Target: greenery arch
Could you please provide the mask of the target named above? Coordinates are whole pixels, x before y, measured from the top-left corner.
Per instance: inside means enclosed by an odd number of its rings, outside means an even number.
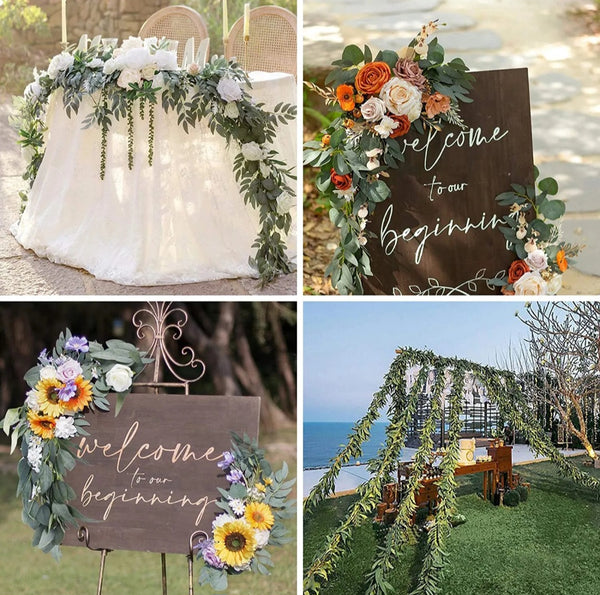
[[[323,585],[335,571],[338,562],[349,547],[354,529],[372,514],[383,490],[384,483],[395,469],[398,456],[405,443],[408,427],[416,412],[419,396],[432,372],[434,378],[431,388],[431,408],[420,433],[420,445],[414,458],[414,471],[410,476],[406,493],[398,506],[398,516],[390,528],[383,546],[378,548],[372,568],[366,577],[367,587],[364,595],[383,595],[394,592],[394,588],[388,581],[388,576],[393,567],[394,560],[407,540],[407,530],[416,507],[415,498],[421,484],[421,478],[434,443],[434,435],[441,416],[441,396],[444,391],[449,404],[447,452],[441,463],[441,478],[438,483],[440,503],[427,539],[427,546],[417,584],[411,595],[429,595],[441,592],[442,573],[447,560],[445,546],[451,529],[450,516],[456,500],[454,471],[458,462],[463,393],[466,376],[470,374],[487,389],[489,399],[497,405],[503,418],[510,421],[513,428],[525,435],[535,453],[549,458],[563,474],[577,483],[600,492],[600,481],[575,467],[549,440],[530,407],[513,373],[461,359],[441,357],[432,352],[407,348],[400,350],[392,363],[381,387],[374,397],[364,417],[355,424],[346,444],[331,461],[331,466],[306,499],[304,506],[305,515],[309,515],[320,502],[334,491],[335,480],[344,464],[362,455],[362,445],[369,437],[372,424],[379,418],[381,410],[388,404],[390,422],[386,430],[386,441],[376,458],[369,461],[370,479],[357,488],[358,500],[351,505],[345,517],[327,537],[325,545],[305,571],[304,594],[317,595]],[[415,366],[419,368],[415,382],[410,387],[406,380],[407,371]]]

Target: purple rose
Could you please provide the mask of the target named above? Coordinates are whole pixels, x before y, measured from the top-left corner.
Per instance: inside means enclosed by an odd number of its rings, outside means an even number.
[[[65,358],[64,362],[60,364],[57,370],[57,376],[59,380],[63,382],[67,382],[71,380],[75,380],[78,376],[82,374],[82,368],[80,364],[75,360],[71,358]]]
[[[60,389],[58,395],[60,399],[64,401],[68,401],[76,395],[77,390],[77,386],[73,380],[68,380],[65,386]]]
[[[229,451],[225,451],[222,453],[223,459],[223,460],[217,463],[217,466],[221,469],[225,469],[231,466],[231,465],[234,461],[234,457],[232,453]]]
[[[89,351],[88,340],[84,337],[71,336],[67,341],[66,340],[65,349],[73,351],[80,352],[84,353]]]
[[[217,556],[214,546],[214,541],[211,539],[207,539],[199,544],[199,549],[201,553],[204,560],[208,565],[218,569],[223,569],[225,565],[223,561]]]
[[[239,470],[234,468],[230,470],[230,472],[226,477],[227,481],[231,483],[243,483],[244,478],[243,473]]]

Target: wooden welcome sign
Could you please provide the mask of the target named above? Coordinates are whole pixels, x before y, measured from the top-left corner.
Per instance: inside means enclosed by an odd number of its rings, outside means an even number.
[[[89,531],[89,547],[95,549],[124,549],[153,552],[188,553],[190,535],[200,529],[211,535],[211,525],[216,513],[221,511],[214,505],[220,496],[216,487],[228,488],[225,475],[217,466],[223,451],[231,449],[231,431],[258,438],[260,397],[247,397],[129,394],[118,417],[114,417],[115,396],[109,396],[112,412],[88,414],[90,436],[78,439],[75,446],[83,460],[69,473],[67,480],[78,496],[71,504],[93,522],[80,521]],[[84,545],[77,538],[77,529],[70,528],[64,539],[64,545]]]
[[[515,257],[508,251],[502,233],[496,228],[507,211],[505,207],[498,207],[494,197],[509,190],[512,183],[533,184],[533,160],[528,78],[526,68],[473,73],[476,82],[470,95],[474,103],[461,104],[461,114],[469,129],[446,125],[441,132],[432,131],[424,135],[412,133],[405,138],[405,163],[390,172],[391,197],[377,208],[368,227],[379,236],[369,241],[373,277],[364,278],[365,293],[415,295],[461,295],[494,293],[485,280],[502,275]]]

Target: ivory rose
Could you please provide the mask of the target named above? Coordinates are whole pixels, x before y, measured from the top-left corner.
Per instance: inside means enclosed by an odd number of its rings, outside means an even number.
[[[122,88],[128,89],[130,84],[141,84],[141,76],[139,70],[124,69],[121,73],[117,81],[117,85]]]
[[[239,110],[237,104],[234,102],[229,102],[225,105],[224,110],[224,115],[229,118],[231,119],[235,119],[239,117]]]
[[[277,206],[277,213],[281,215],[285,214],[291,210],[296,205],[296,201],[295,197],[285,191],[280,193],[276,200]]]
[[[239,84],[236,80],[226,77],[222,77],[217,85],[217,91],[223,100],[227,102],[237,101],[241,99],[243,94],[241,88]]]
[[[128,51],[133,49],[142,48],[144,45],[144,41],[139,37],[129,36],[128,39],[123,41],[121,45],[121,50]]]
[[[62,71],[66,70],[72,66],[74,62],[74,58],[72,55],[65,52],[61,52],[61,53],[53,57],[49,65],[48,70],[48,75],[51,79],[55,79]]]
[[[147,48],[139,47],[128,51],[117,58],[117,63],[122,69],[141,70],[150,64],[154,62],[154,60]]]
[[[242,144],[241,151],[245,160],[250,161],[261,161],[264,157],[264,151],[259,144],[254,141],[250,141],[252,142]]]
[[[376,122],[380,121],[385,114],[386,109],[384,102],[380,99],[376,97],[372,97],[363,103],[360,109],[362,115],[365,120],[371,122]]]
[[[379,93],[383,86],[391,78],[391,68],[384,62],[368,62],[358,72],[355,78],[355,87],[362,93],[373,95]]]
[[[537,249],[529,253],[525,261],[532,270],[536,270],[540,271],[546,269],[548,265],[547,257],[544,251],[540,249]]]
[[[384,102],[387,108],[391,113],[399,116],[406,115],[411,122],[416,120],[420,117],[422,104],[422,94],[415,86],[400,78],[393,77],[383,86],[380,93],[380,97]]]
[[[548,295],[556,295],[562,286],[562,275],[556,274],[547,282],[547,291]]]
[[[106,383],[110,386],[117,392],[123,392],[130,388],[132,384],[133,372],[128,366],[121,364],[116,364],[106,373]]]
[[[547,284],[541,276],[539,272],[534,271],[525,273],[514,283],[513,288],[514,286],[515,295],[547,295]]]
[[[141,71],[141,75],[144,80],[152,80],[154,77],[157,66],[156,64],[147,64]]]
[[[178,70],[177,58],[177,54],[175,52],[164,50],[157,50],[153,57],[153,58],[156,63],[159,70]]]
[[[436,115],[440,113],[445,113],[449,111],[450,107],[450,98],[438,92],[436,92],[428,97],[425,106],[426,113],[428,118],[432,118]]]

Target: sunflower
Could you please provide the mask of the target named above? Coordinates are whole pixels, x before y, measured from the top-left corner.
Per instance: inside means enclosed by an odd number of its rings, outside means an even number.
[[[54,417],[35,413],[30,410],[27,415],[32,431],[43,439],[52,439],[54,436],[54,430],[56,423]]]
[[[58,417],[64,413],[65,409],[65,402],[60,399],[59,394],[60,389],[65,385],[57,379],[50,378],[41,380],[37,383],[35,389],[38,394],[38,405],[41,412],[49,416]]]
[[[262,530],[268,530],[274,525],[274,517],[270,508],[267,504],[260,502],[252,502],[246,506],[245,514],[245,518],[249,525],[255,529]]]
[[[244,520],[236,520],[215,528],[214,533],[214,545],[216,553],[221,560],[228,565],[234,567],[239,567],[249,562],[253,556],[257,545],[253,529]]]
[[[92,386],[88,380],[85,380],[81,375],[76,378],[74,382],[76,390],[74,396],[68,400],[63,402],[65,409],[69,411],[75,411],[73,412],[81,411],[92,401]]]

